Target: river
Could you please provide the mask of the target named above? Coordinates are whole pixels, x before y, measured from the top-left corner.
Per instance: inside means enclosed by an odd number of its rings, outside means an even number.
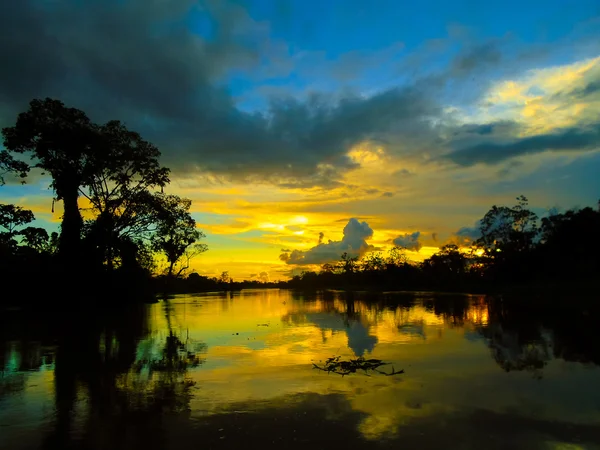
[[[183,295],[148,305],[95,311],[84,317],[63,311],[37,315],[13,310],[0,313],[0,449],[88,449],[273,448],[544,449],[600,449],[600,362],[598,317],[582,308],[525,306],[476,295],[445,295],[426,293],[353,294],[335,293],[302,294],[281,290],[250,290],[241,292]],[[344,376],[315,369],[335,355],[346,361],[360,357],[385,361],[379,372],[358,371]]]

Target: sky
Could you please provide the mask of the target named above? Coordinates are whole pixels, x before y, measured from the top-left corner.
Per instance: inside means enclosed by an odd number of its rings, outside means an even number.
[[[160,148],[164,164],[173,170],[169,192],[191,198],[194,216],[210,250],[193,261],[193,270],[210,277],[227,270],[236,279],[281,279],[328,262],[345,250],[357,256],[403,244],[412,260],[422,261],[444,244],[464,240],[492,205],[511,204],[522,193],[541,217],[550,210],[595,205],[600,197],[600,9],[598,1],[446,1],[326,0],[202,1],[180,0],[0,0],[0,46],[0,126],[10,126],[33,98],[53,97],[82,110],[96,123],[117,118]],[[52,194],[44,177],[32,177],[25,186],[12,182],[0,188],[0,202],[19,204],[34,211],[37,224],[56,230],[60,221],[61,205],[52,212]]]

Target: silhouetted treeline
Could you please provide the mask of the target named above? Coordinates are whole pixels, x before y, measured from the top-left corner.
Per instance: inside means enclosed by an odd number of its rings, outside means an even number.
[[[381,253],[369,253],[361,259],[343,253],[340,262],[322,265],[320,272],[306,271],[292,278],[286,286],[297,289],[323,289],[328,288],[351,289],[405,290],[492,291],[500,291],[515,288],[568,287],[595,287],[597,275],[600,271],[600,239],[597,234],[600,229],[600,202],[596,209],[590,207],[553,214],[538,221],[537,215],[527,208],[527,199],[522,195],[514,207],[493,206],[479,222],[478,238],[466,245],[447,244],[431,257],[420,263],[409,261],[403,248],[395,247],[385,255]]]
[[[195,272],[190,273],[189,275],[180,277],[171,277],[163,275],[155,277],[152,282],[154,291],[159,295],[182,293],[192,293],[218,291],[236,291],[244,289],[258,289],[281,288],[287,287],[287,282],[283,281],[279,282],[268,282],[256,280],[252,280],[234,281],[226,270],[218,277],[213,277],[203,276]]]

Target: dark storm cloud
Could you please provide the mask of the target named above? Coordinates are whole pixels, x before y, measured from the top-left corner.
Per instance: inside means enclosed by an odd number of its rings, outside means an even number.
[[[393,125],[432,113],[435,105],[416,89],[393,89],[365,98],[359,95],[334,98],[315,94],[302,102],[291,99],[274,100],[264,114],[250,114],[237,109],[227,90],[221,87],[230,70],[245,70],[255,66],[269,49],[261,43],[268,30],[256,23],[239,7],[222,7],[216,2],[206,2],[199,6],[193,1],[154,2],[105,0],[49,2],[3,2],[0,8],[0,28],[11,38],[0,40],[0,57],[4,64],[0,76],[0,121],[3,126],[12,123],[17,113],[25,109],[29,99],[49,96],[62,99],[66,104],[85,110],[93,120],[102,121],[117,118],[161,147],[166,163],[178,172],[201,169],[245,179],[251,177],[270,180],[289,187],[335,184],[340,172],[356,166],[345,154],[355,143],[383,134]],[[206,39],[189,30],[204,27],[210,36]]]
[[[524,155],[553,151],[571,151],[594,150],[600,148],[600,124],[589,127],[575,127],[563,129],[554,133],[538,135],[514,140],[504,143],[496,143],[492,142],[482,143],[467,147],[461,148],[445,156],[455,163],[464,166],[471,166],[478,163],[490,164],[496,164],[511,158]]]
[[[355,144],[371,140],[386,143],[390,153],[440,152],[449,142],[439,136],[441,127],[453,137],[451,159],[464,166],[479,160],[502,160],[505,153],[531,152],[534,145],[521,142],[499,144],[497,139],[511,131],[498,124],[456,130],[461,126],[437,127],[432,124],[447,120],[441,104],[453,93],[469,103],[477,99],[490,83],[490,75],[516,70],[517,64],[504,56],[507,40],[467,42],[440,73],[419,73],[413,57],[402,64],[406,85],[364,95],[360,93],[332,95],[304,93],[302,100],[277,97],[260,114],[241,111],[227,88],[233,75],[250,82],[296,71],[301,78],[303,71],[289,55],[287,43],[271,38],[269,26],[253,20],[239,2],[178,0],[167,1],[125,0],[67,0],[52,2],[21,0],[0,2],[0,31],[6,38],[0,39],[0,126],[10,125],[32,98],[54,97],[87,112],[95,122],[118,118],[161,148],[165,162],[178,174],[203,170],[224,177],[248,181],[268,181],[287,188],[332,187],[343,185],[343,173],[358,166],[346,154]],[[401,46],[392,46],[377,57],[391,57],[401,51]],[[482,138],[494,138],[487,150],[480,152]],[[324,70],[335,74],[334,66],[323,64]]]

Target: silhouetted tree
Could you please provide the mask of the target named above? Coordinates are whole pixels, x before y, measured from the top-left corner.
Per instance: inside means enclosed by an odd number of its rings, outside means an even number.
[[[446,281],[451,280],[456,281],[463,277],[467,271],[468,265],[468,257],[462,252],[456,244],[449,244],[442,247],[441,250],[424,261],[423,265],[423,269],[429,272],[432,276],[440,278]]]
[[[24,179],[29,171],[29,165],[23,161],[17,160],[6,150],[2,150],[0,153],[0,187],[6,183],[4,178],[7,174],[12,173]]]
[[[371,253],[364,257],[361,261],[360,267],[361,271],[365,272],[374,271],[380,271],[385,270],[386,266],[385,260],[381,253]]]
[[[4,239],[12,239],[17,234],[18,228],[33,221],[34,219],[34,215],[32,211],[10,204],[0,204],[0,227],[4,228],[5,231],[1,232],[0,235],[4,236]]]
[[[527,209],[528,201],[526,197],[522,196],[517,198],[518,204],[511,208],[503,206],[501,207],[494,206],[489,210],[481,221],[480,229],[481,237],[476,241],[476,245],[481,247],[490,254],[494,255],[498,252],[518,252],[530,250],[533,244],[538,231],[537,226],[537,215],[531,211]]]
[[[405,249],[399,246],[394,246],[388,251],[388,255],[385,259],[386,264],[390,267],[397,267],[406,264],[408,260]]]
[[[176,275],[178,276],[189,267],[190,260],[195,256],[207,250],[206,246],[201,244],[193,245],[205,235],[196,228],[196,223],[190,214],[191,201],[174,195],[165,195],[160,197],[162,205],[157,220],[157,228],[151,239],[154,250],[161,252],[165,255],[168,263],[167,275],[171,277],[174,273],[174,266],[185,256],[186,261],[180,268]]]
[[[600,227],[600,204],[597,210],[588,207],[578,210],[570,210],[562,214],[554,214],[542,219],[541,232],[541,243],[538,256],[538,266],[551,277],[566,278],[585,278],[594,277],[600,269],[600,241],[596,236]]]
[[[537,225],[537,214],[527,209],[528,201],[526,197],[520,195],[517,199],[517,204],[512,208],[504,206],[498,207],[494,205],[481,220],[480,229],[481,237],[475,242],[475,246],[483,249],[485,262],[490,268],[488,272],[492,278],[497,280],[509,278],[514,281],[521,281],[532,272],[531,253],[534,248],[539,232]]]
[[[52,175],[51,187],[55,190],[57,198],[63,201],[64,211],[60,241],[60,252],[74,268],[77,260],[82,220],[78,204],[79,191],[82,185],[88,184],[90,173],[94,172],[91,156],[98,132],[84,112],[74,108],[68,108],[60,101],[47,98],[45,100],[35,99],[30,102],[28,111],[19,114],[15,126],[2,129],[4,145],[9,152],[25,154],[31,159],[34,167],[39,168]]]
[[[351,274],[357,271],[358,267],[358,262],[359,258],[355,256],[355,257],[350,256],[346,251],[341,256],[341,261],[339,262],[341,270],[345,274]]]
[[[112,268],[115,258],[119,257],[118,250],[122,245],[121,241],[130,243],[142,239],[149,238],[149,234],[156,229],[157,214],[164,207],[162,198],[157,197],[153,191],[158,188],[163,189],[169,182],[169,169],[161,166],[159,162],[160,152],[155,146],[141,138],[140,134],[129,130],[120,121],[111,121],[99,127],[95,145],[97,150],[93,155],[91,161],[95,170],[90,175],[88,183],[80,187],[80,193],[90,201],[92,211],[96,216],[96,222],[93,227],[93,240],[107,265]]]
[[[223,284],[227,283],[231,283],[233,281],[228,271],[223,271],[219,277],[218,280],[219,283],[223,283]]]
[[[49,250],[49,236],[47,232],[44,228],[38,227],[26,227],[18,233],[22,238],[23,242],[29,247],[34,249],[38,251],[45,251]]]

